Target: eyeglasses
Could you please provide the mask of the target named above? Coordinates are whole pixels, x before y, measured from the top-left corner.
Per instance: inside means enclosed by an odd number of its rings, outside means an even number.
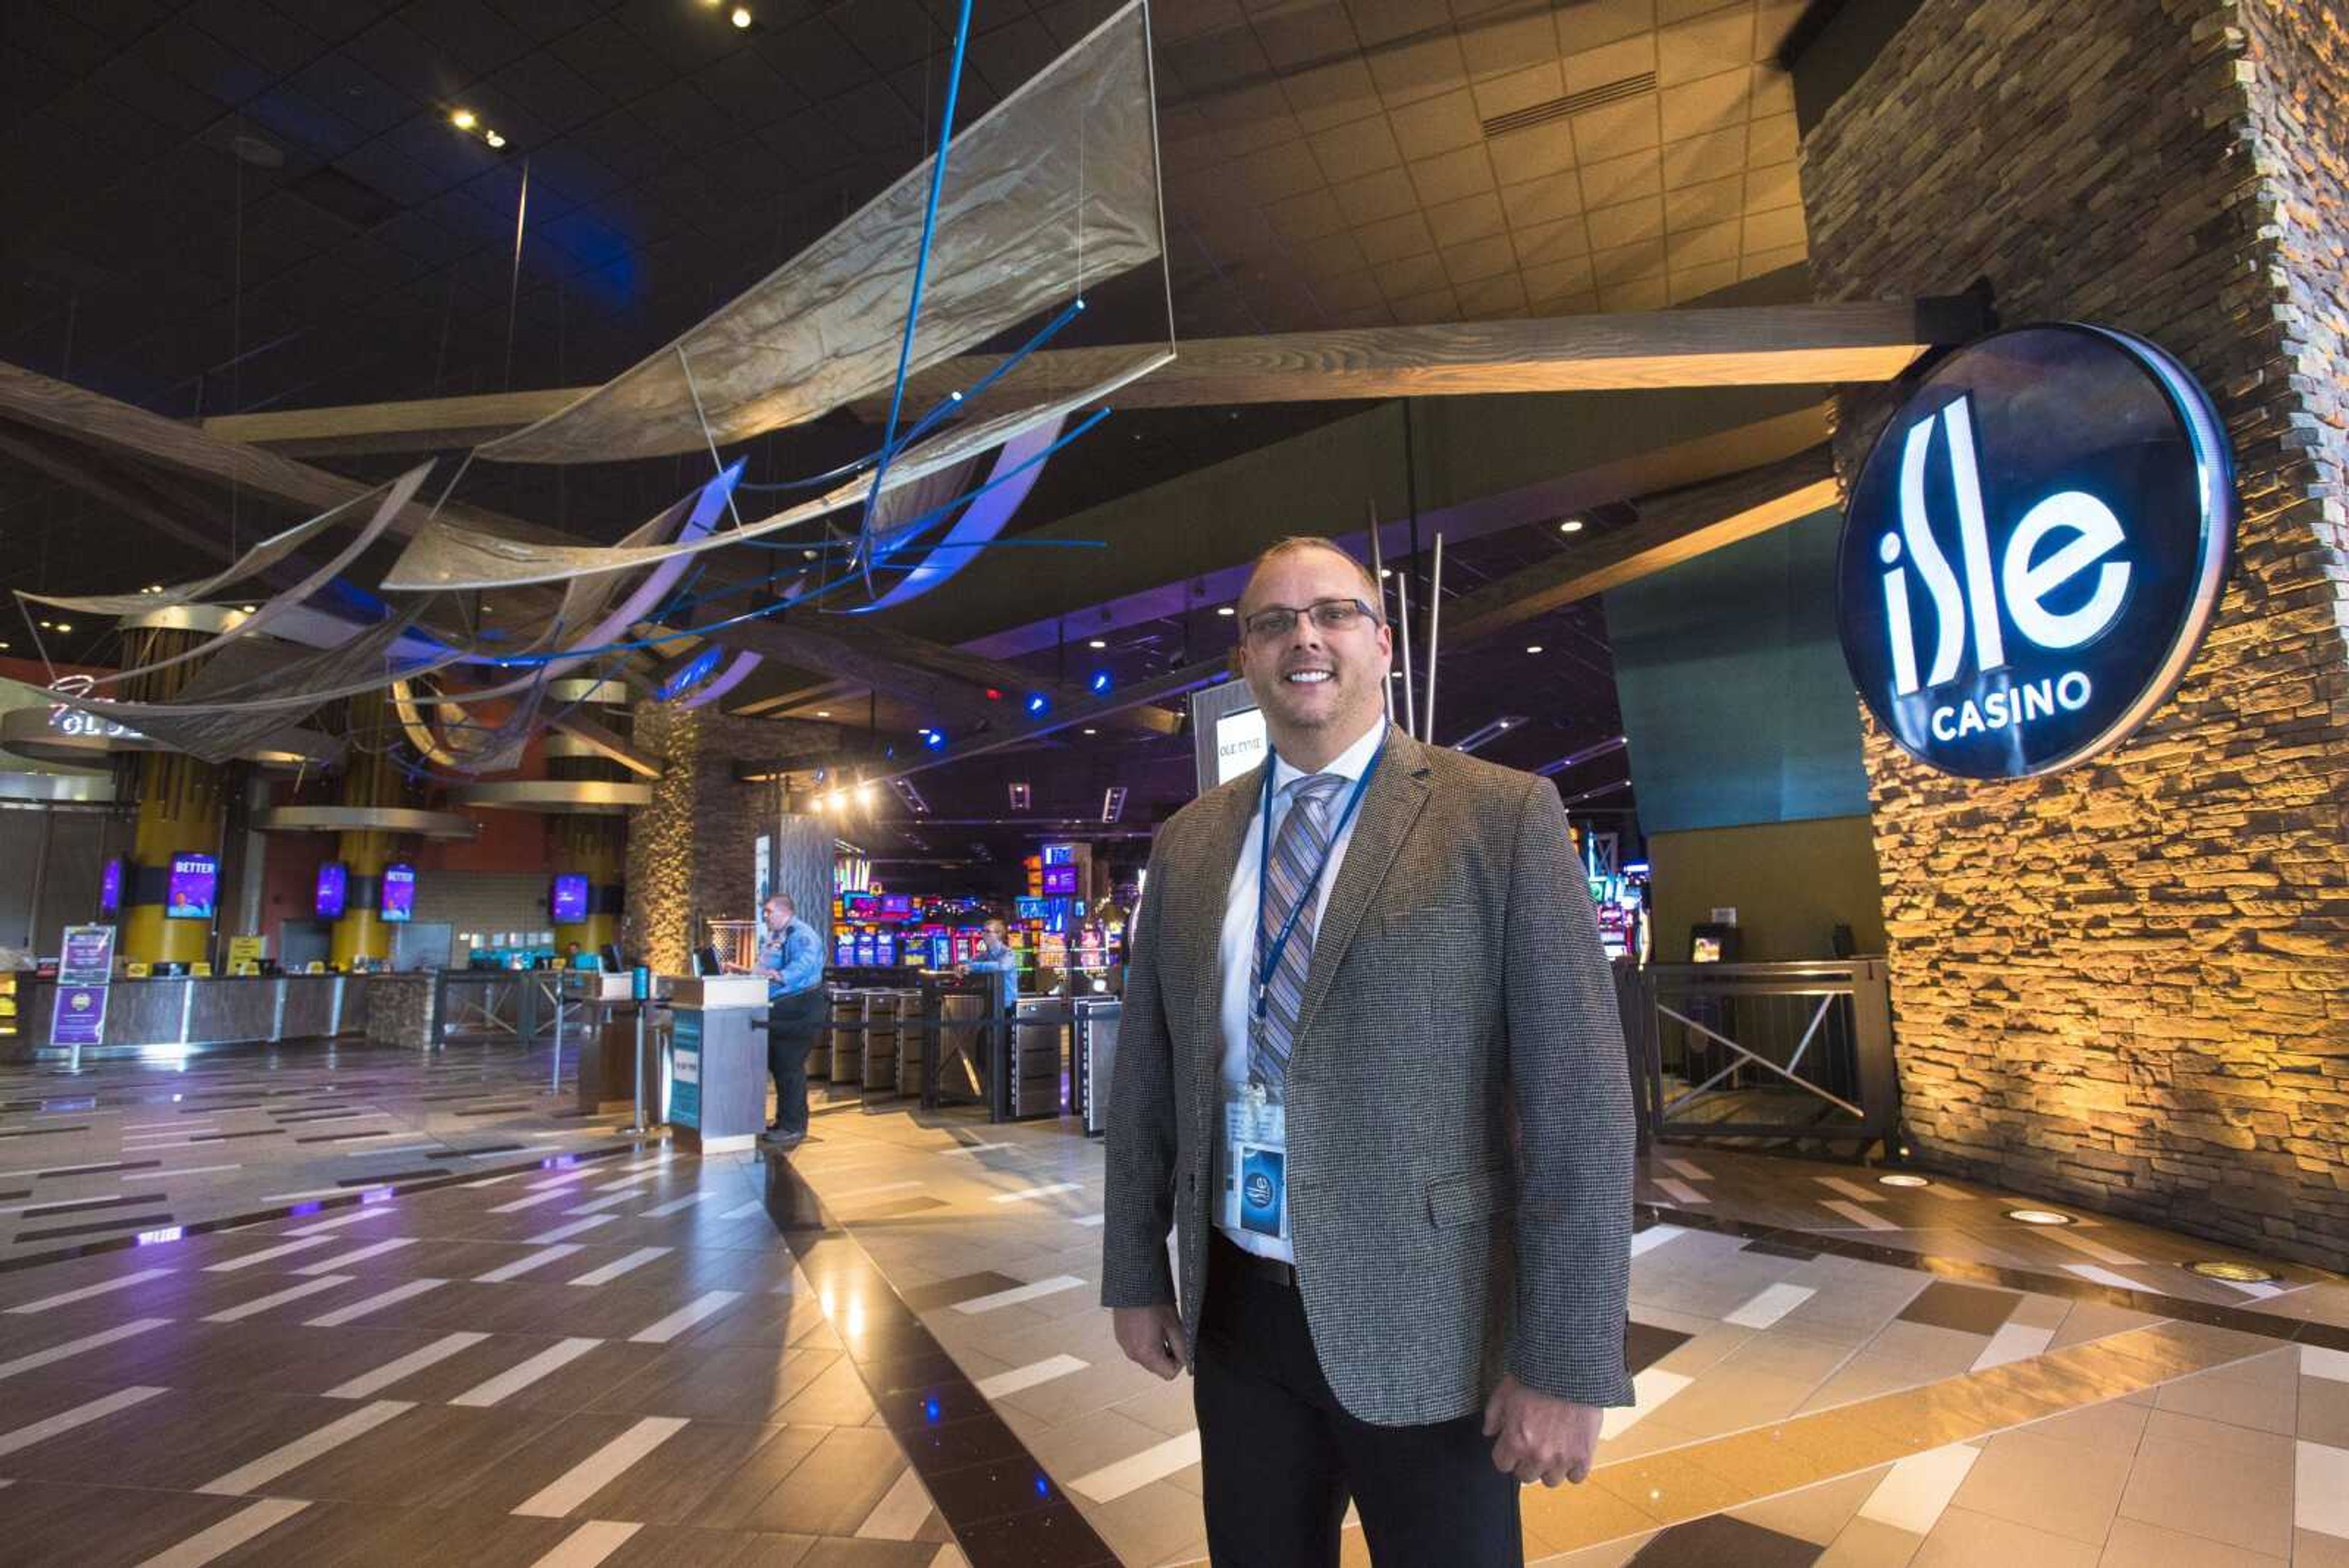
[[[1252,642],[1268,642],[1287,637],[1295,629],[1300,614],[1309,616],[1318,629],[1328,634],[1349,631],[1365,620],[1378,625],[1379,616],[1367,603],[1352,597],[1330,597],[1302,607],[1271,607],[1248,615],[1241,621],[1246,638]]]

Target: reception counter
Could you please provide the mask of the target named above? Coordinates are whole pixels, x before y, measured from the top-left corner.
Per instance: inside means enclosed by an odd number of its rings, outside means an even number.
[[[421,1045],[429,1037],[435,977],[428,974],[286,975],[118,979],[110,985],[104,1032],[97,1049],[187,1048],[333,1037],[361,1033],[380,1043]],[[28,1060],[34,1052],[64,1051],[50,1041],[57,982],[18,977],[18,1033],[6,1044],[11,1060]]]

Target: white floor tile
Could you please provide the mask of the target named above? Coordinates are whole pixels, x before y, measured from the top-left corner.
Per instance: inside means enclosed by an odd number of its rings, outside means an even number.
[[[306,1463],[386,1424],[414,1407],[409,1401],[383,1400],[371,1403],[307,1435],[246,1463],[196,1489],[200,1492],[220,1495],[242,1496],[262,1488]]]
[[[569,1514],[687,1425],[681,1417],[645,1417],[512,1511],[522,1516],[560,1518]]]
[[[1897,1461],[1860,1508],[1858,1516],[1920,1535],[1930,1534],[1979,1456],[1980,1450],[1963,1443],[1940,1448]]]

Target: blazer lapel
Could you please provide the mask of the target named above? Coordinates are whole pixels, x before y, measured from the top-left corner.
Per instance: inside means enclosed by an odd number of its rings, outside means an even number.
[[[1316,938],[1293,1038],[1292,1052],[1307,1039],[1350,944],[1428,795],[1430,772],[1423,748],[1397,727],[1392,730],[1386,753],[1365,795]]]
[[[1217,805],[1218,815],[1206,832],[1202,864],[1186,868],[1186,912],[1178,928],[1184,932],[1183,963],[1180,971],[1169,973],[1170,989],[1181,996],[1187,1029],[1197,1046],[1194,1059],[1205,1081],[1213,1082],[1220,1066],[1221,937],[1237,865],[1263,787],[1263,772],[1269,761],[1246,774]]]

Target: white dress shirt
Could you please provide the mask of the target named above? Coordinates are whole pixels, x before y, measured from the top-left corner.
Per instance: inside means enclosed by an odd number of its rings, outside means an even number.
[[[1262,805],[1251,816],[1232,881],[1220,941],[1223,1103],[1227,1104],[1248,1081],[1250,987],[1255,956],[1265,837]],[[1344,811],[1352,783],[1364,775],[1385,737],[1389,722],[1382,714],[1362,736],[1319,772],[1347,780],[1327,807],[1332,826]],[[1316,888],[1315,928],[1317,935],[1360,814],[1359,808],[1332,838],[1328,864]],[[1291,804],[1288,786],[1307,775],[1275,753],[1271,830],[1275,842]],[[1224,1226],[1222,1233],[1247,1251],[1294,1263],[1290,1241]],[[1228,1155],[1219,1107],[1215,1137],[1215,1195],[1219,1206]]]

